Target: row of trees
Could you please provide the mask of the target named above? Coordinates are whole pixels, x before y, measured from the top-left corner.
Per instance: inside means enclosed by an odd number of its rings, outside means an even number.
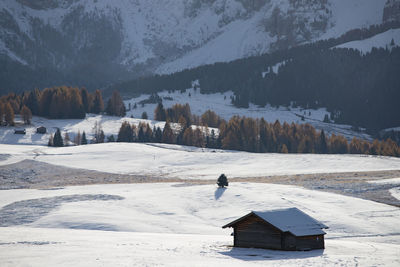
[[[9,95],[1,97],[0,100],[0,126],[3,125],[8,125],[12,126],[16,123],[14,121],[15,115],[16,113],[21,115],[22,118],[25,124],[30,124],[31,122],[32,117],[32,113],[30,109],[25,105],[21,105],[17,102],[15,94],[9,94]]]
[[[190,105],[181,105],[171,108],[176,116],[180,118],[177,123],[172,123],[168,118],[163,129],[159,127],[152,127],[147,123],[141,122],[137,125],[123,122],[119,130],[117,138],[112,135],[107,137],[107,142],[149,142],[175,144],[210,148],[238,150],[261,153],[318,153],[325,154],[329,153],[336,154],[366,154],[392,156],[400,157],[400,149],[396,143],[390,139],[382,141],[375,140],[371,143],[354,137],[350,142],[343,136],[334,134],[327,136],[324,131],[317,131],[311,124],[280,123],[278,120],[271,124],[262,119],[257,119],[235,116],[227,122],[223,120],[212,111],[208,110],[200,117],[200,126],[187,125],[186,119],[181,119],[190,114]],[[49,145],[58,146],[68,145],[70,141],[69,136],[66,132],[63,139],[59,130],[49,139]],[[105,143],[105,136],[100,124],[96,123],[93,128],[93,138],[90,143]],[[84,132],[81,136],[79,131],[72,142],[77,145],[89,143]],[[218,126],[218,130],[208,128],[207,119]],[[157,106],[156,112],[161,111],[161,106]]]
[[[60,87],[47,88],[41,91],[37,89],[18,95],[13,93],[0,97],[0,123],[4,124],[3,121],[8,125],[14,125],[14,118],[15,114],[20,114],[25,122],[29,125],[32,115],[44,116],[53,119],[80,119],[85,117],[86,113],[93,113],[98,114],[104,111],[109,115],[121,116],[125,116],[126,112],[124,104],[118,91],[114,91],[110,99],[108,100],[106,109],[104,109],[104,104],[102,94],[100,90],[90,93],[84,88],[79,89],[71,87],[62,86]]]
[[[151,128],[149,124],[141,123],[137,127],[126,122],[122,124],[118,134],[117,142],[151,142],[176,144],[200,147],[223,149],[238,150],[262,153],[314,153],[325,154],[329,153],[336,154],[365,154],[391,156],[400,156],[400,149],[395,142],[390,139],[382,141],[375,140],[371,143],[354,137],[350,143],[344,136],[332,134],[331,136],[326,136],[323,130],[319,131],[309,124],[281,123],[277,121],[274,123],[269,123],[262,119],[256,119],[234,116],[228,123],[222,122],[219,129],[219,134],[213,129],[210,130],[207,126],[187,127],[179,123],[173,124],[167,121],[163,130],[158,127]]]
[[[309,124],[281,123],[278,120],[273,123],[269,123],[262,119],[256,119],[234,116],[229,121],[227,124],[222,124],[219,129],[220,133],[218,138],[221,140],[221,148],[226,149],[231,149],[262,153],[267,152],[294,153],[319,153],[324,154],[328,153],[337,154],[366,154],[392,156],[400,156],[400,150],[396,143],[390,139],[385,140],[381,142],[377,140],[371,143],[354,137],[350,144],[344,136],[332,134],[331,136],[326,136],[324,131],[317,131],[314,127]]]
[[[227,122],[217,115],[214,111],[208,110],[199,118],[191,114],[190,107],[188,104],[183,105],[177,104],[168,109],[164,109],[160,102],[155,110],[155,118],[158,120],[170,121],[178,123],[180,131],[177,132],[175,138],[170,142],[179,144],[195,146],[239,150],[262,153],[269,152],[292,153],[305,153],[364,154],[395,156],[400,156],[400,151],[396,142],[389,138],[383,141],[375,140],[371,143],[354,137],[350,144],[344,136],[332,134],[331,136],[326,136],[324,131],[317,131],[314,127],[309,124],[289,124],[285,122],[282,125],[278,120],[274,123],[269,123],[262,119],[257,119],[235,116]],[[187,124],[187,121],[196,121],[199,126],[199,123],[204,127],[194,129]],[[209,131],[208,126],[220,129],[217,137],[214,130]]]
[[[256,119],[234,116],[227,122],[221,119],[212,111],[207,111],[200,118],[212,118],[213,123],[218,122],[219,131],[210,130],[204,120],[201,120],[202,126],[193,127],[187,125],[185,120],[180,120],[176,123],[172,123],[167,119],[164,129],[162,130],[158,127],[152,129],[148,124],[140,123],[138,127],[131,125],[127,122],[123,123],[120,129],[117,140],[119,142],[156,142],[213,148],[238,150],[262,153],[319,153],[324,154],[328,153],[337,154],[366,154],[392,156],[400,156],[400,149],[396,143],[390,139],[382,141],[374,140],[373,143],[353,137],[350,143],[344,136],[334,134],[327,136],[324,131],[317,131],[314,127],[309,124],[281,123],[278,120],[273,123],[269,123],[262,119]],[[180,110],[187,114],[187,108],[185,109],[174,109],[175,111]],[[155,112],[160,112],[160,105],[156,108]],[[178,118],[185,115],[177,113]]]
[[[186,128],[193,124],[218,128],[222,122],[226,122],[214,112],[210,110],[208,110],[203,114],[200,117],[196,115],[191,113],[191,109],[189,104],[176,104],[169,108],[165,109],[162,103],[158,103],[158,104],[154,112],[154,116],[155,120],[162,121],[167,121],[171,122],[178,123]]]
[[[64,139],[62,136],[60,129],[58,128],[54,135],[50,135],[49,141],[48,142],[48,146],[63,147],[63,146],[76,145],[85,145],[89,143],[89,140],[87,139],[85,131],[84,130],[81,135],[80,130],[74,137],[72,141],[68,132],[64,132]],[[93,132],[93,137],[90,141],[90,143],[94,144],[95,143],[104,143],[105,141],[105,136],[104,132],[100,123],[97,122],[96,121],[92,130]],[[115,141],[114,137],[113,136],[109,136],[107,141],[111,142]]]
[[[69,146],[71,143],[74,145],[84,145],[88,144],[88,140],[87,140],[85,131],[83,131],[82,136],[79,130],[74,139],[72,142],[69,135],[68,132],[65,132],[64,137],[63,139],[60,129],[57,129],[53,136],[51,134],[48,142],[48,146],[61,147],[65,146]]]

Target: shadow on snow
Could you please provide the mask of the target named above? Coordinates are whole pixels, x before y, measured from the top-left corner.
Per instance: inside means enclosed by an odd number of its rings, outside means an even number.
[[[229,251],[219,252],[220,254],[241,260],[246,261],[252,261],[275,260],[279,260],[302,259],[322,256],[324,252],[324,249],[313,250],[309,251],[287,251],[275,250],[252,248],[243,248],[234,247]]]
[[[222,196],[226,189],[225,187],[221,188],[222,187],[218,187],[215,192],[214,195],[216,200],[217,200]]]

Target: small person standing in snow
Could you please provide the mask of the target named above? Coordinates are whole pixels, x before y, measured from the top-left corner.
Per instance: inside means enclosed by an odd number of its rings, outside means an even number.
[[[225,188],[223,187],[228,186],[228,180],[226,176],[224,175],[226,174],[221,174],[218,179],[217,181],[217,185],[221,188]]]

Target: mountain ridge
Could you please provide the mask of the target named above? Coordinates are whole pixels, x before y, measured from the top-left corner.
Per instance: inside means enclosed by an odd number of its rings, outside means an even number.
[[[40,87],[63,83],[66,84],[92,87],[102,87],[114,82],[157,73],[169,73],[216,62],[224,62],[286,48],[325,38],[336,37],[351,29],[382,23],[385,1],[361,0],[342,1],[324,0],[281,1],[275,0],[250,1],[240,0],[164,0],[125,0],[117,1],[95,0],[64,0],[50,1],[4,0],[0,10],[0,53],[2,65],[18,72],[46,72],[48,81],[38,82],[33,79],[31,87]],[[2,78],[1,89],[18,87],[19,77]]]

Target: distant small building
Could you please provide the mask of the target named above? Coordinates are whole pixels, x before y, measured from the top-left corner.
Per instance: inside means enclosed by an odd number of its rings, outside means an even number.
[[[41,126],[37,128],[36,132],[39,134],[45,134],[47,131],[46,127],[42,126]]]
[[[20,134],[25,135],[26,134],[26,130],[24,129],[14,129],[14,134]]]
[[[261,212],[253,211],[246,215],[222,227],[222,228],[233,227],[234,247],[248,247],[272,249],[285,250],[301,250],[324,249],[324,235],[326,234],[322,229],[328,228],[327,226],[313,218],[296,208],[283,209]]]

